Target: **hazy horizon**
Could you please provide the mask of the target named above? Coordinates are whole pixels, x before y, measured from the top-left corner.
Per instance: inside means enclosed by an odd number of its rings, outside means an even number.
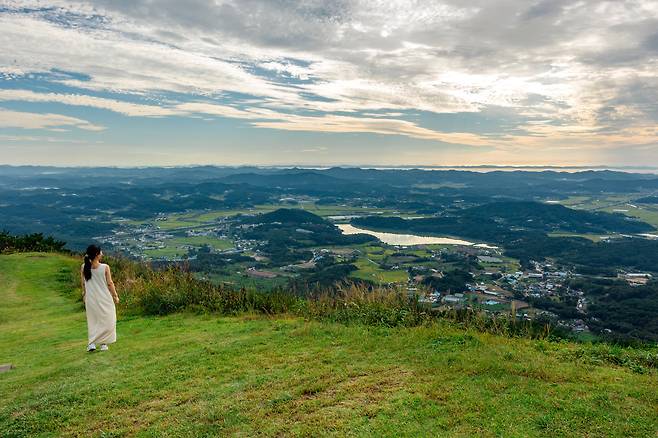
[[[163,166],[194,165],[442,167],[489,166],[613,168],[644,167],[658,161],[658,0],[565,2],[561,0],[440,2],[340,0],[299,2],[254,0],[236,1],[153,2],[145,0],[107,2],[47,0],[0,0],[0,41],[5,49],[0,54],[0,164],[75,166]]]
[[[329,166],[320,164],[297,164],[293,163],[283,164],[251,164],[247,163],[231,165],[215,164],[201,164],[159,165],[57,165],[13,164],[0,164],[0,168],[28,168],[61,169],[117,169],[122,170],[145,169],[185,169],[201,167],[228,168],[234,169],[247,168],[284,170],[289,169],[316,170],[325,170],[333,168],[374,170],[449,170],[483,172],[482,173],[497,171],[550,171],[574,173],[584,171],[609,171],[629,173],[635,173],[658,174],[658,166],[611,166],[601,165],[587,166],[567,165],[563,166],[519,165],[467,165],[447,166],[437,165],[433,166],[417,165],[398,166],[394,165],[350,164],[338,164]]]

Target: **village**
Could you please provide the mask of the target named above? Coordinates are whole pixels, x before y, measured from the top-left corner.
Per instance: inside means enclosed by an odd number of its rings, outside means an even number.
[[[301,277],[316,270],[318,264],[331,263],[353,264],[359,268],[350,274],[350,278],[393,287],[405,287],[408,294],[437,311],[451,309],[472,309],[492,314],[511,314],[521,320],[532,320],[540,317],[549,319],[576,332],[589,332],[589,327],[583,322],[589,304],[584,292],[570,287],[570,280],[578,276],[574,271],[550,262],[531,261],[522,269],[517,260],[504,256],[499,248],[486,245],[388,245],[382,242],[350,247],[322,246],[309,248],[310,256],[305,260],[281,265],[262,251],[263,241],[244,237],[256,224],[237,222],[233,216],[218,216],[207,222],[195,224],[175,223],[165,214],[159,214],[153,221],[136,224],[128,223],[109,236],[99,236],[100,241],[111,246],[113,250],[135,259],[168,263],[195,260],[199,248],[227,257],[244,256],[254,261],[235,264],[230,277],[249,279],[263,285]],[[575,312],[583,317],[565,318],[550,310],[551,302],[573,302]],[[652,277],[649,273],[623,272],[617,275],[633,286],[645,285]],[[466,272],[469,278],[460,283],[447,286],[441,280],[457,271]],[[298,227],[295,232],[305,234],[312,232]],[[343,222],[346,218],[338,215],[333,221]],[[541,309],[532,304],[538,302],[544,303]]]

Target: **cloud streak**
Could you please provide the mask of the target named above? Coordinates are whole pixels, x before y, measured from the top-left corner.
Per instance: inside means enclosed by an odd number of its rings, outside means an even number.
[[[102,131],[106,128],[81,119],[58,114],[46,113],[35,113],[15,111],[0,108],[0,128],[40,129],[55,131],[61,131],[66,129],[72,127],[88,131]]]
[[[436,140],[449,143],[484,146],[488,141],[485,137],[464,133],[444,133],[420,127],[416,124],[408,121],[390,118],[386,118],[384,114],[377,118],[328,115],[318,116],[302,116],[274,111],[266,108],[251,108],[246,110],[227,105],[202,102],[170,103],[166,106],[146,105],[126,102],[119,100],[75,94],[37,93],[30,90],[0,90],[0,101],[40,102],[56,103],[65,105],[97,108],[133,117],[165,117],[202,115],[249,120],[251,125],[255,127],[293,131],[353,133],[359,132],[389,135],[399,135],[422,139]],[[74,125],[81,129],[94,130],[103,129],[78,119],[73,119],[62,116],[58,120],[50,114],[43,120],[53,120],[51,124],[40,121],[32,113],[16,113],[12,115],[4,114],[9,118],[14,119],[5,126],[29,128],[55,126],[54,121],[59,120],[64,124]],[[15,114],[26,114],[20,117]]]

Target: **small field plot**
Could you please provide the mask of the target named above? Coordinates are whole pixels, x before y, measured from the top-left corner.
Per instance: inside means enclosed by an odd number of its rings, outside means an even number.
[[[359,258],[354,264],[359,269],[351,273],[350,277],[372,281],[379,284],[394,283],[402,283],[408,281],[408,275],[407,271],[402,269],[396,270],[387,270],[381,269],[377,263],[371,260],[364,258]]]
[[[224,250],[233,248],[233,241],[226,239],[220,239],[216,237],[208,236],[182,236],[168,239],[164,241],[165,248],[151,249],[145,250],[144,253],[151,258],[169,258],[185,256],[190,248],[199,248],[204,245],[208,245],[215,250]]]

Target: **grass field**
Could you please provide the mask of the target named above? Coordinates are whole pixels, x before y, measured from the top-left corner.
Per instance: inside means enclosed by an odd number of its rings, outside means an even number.
[[[233,248],[233,242],[227,239],[221,239],[209,236],[182,236],[163,240],[166,248],[151,249],[145,250],[144,253],[150,257],[170,257],[185,256],[188,252],[187,247],[191,246],[195,247],[199,247],[203,245],[208,245],[217,250],[223,250]]]
[[[395,210],[388,209],[331,205],[318,205],[311,203],[303,203],[298,205],[280,204],[269,204],[257,205],[253,208],[247,209],[233,209],[198,212],[174,213],[168,215],[166,220],[125,221],[123,223],[135,226],[142,225],[149,223],[154,224],[164,230],[173,230],[181,228],[186,228],[197,227],[213,223],[218,219],[223,217],[234,216],[240,214],[254,214],[271,212],[279,208],[294,208],[303,209],[319,216],[351,215],[358,214],[362,215],[375,214],[381,214],[385,215],[398,214]]]
[[[624,212],[625,215],[637,218],[652,225],[658,230],[658,208],[654,207],[644,206],[635,206],[627,205],[624,209],[629,210],[626,212]],[[612,211],[611,209],[607,209],[607,211]]]
[[[350,206],[330,205],[320,205],[310,203],[312,204],[300,204],[291,208],[300,208],[322,217],[330,216],[353,215],[389,215],[400,214],[396,209],[384,208]]]
[[[297,205],[279,204],[266,204],[258,205],[248,209],[234,209],[207,211],[199,211],[167,214],[165,220],[157,220],[153,218],[141,221],[121,221],[122,224],[136,227],[151,225],[169,233],[181,234],[185,231],[194,230],[198,231],[211,229],[217,226],[217,219],[242,214],[260,214],[270,212],[280,208],[300,208],[323,217],[338,215],[356,215],[380,214],[388,215],[400,213],[391,209],[379,209],[367,207],[331,205],[317,205],[313,203],[301,203]],[[207,244],[218,250],[230,249],[234,244],[229,240],[225,240],[202,236],[185,237],[168,238],[164,242],[167,247],[154,249],[136,249],[137,252],[151,258],[158,258],[172,259],[187,256],[187,246],[199,246],[203,244]]]
[[[649,205],[636,204],[632,201],[640,196],[636,195],[628,195],[610,196],[598,198],[596,197],[572,197],[559,202],[564,205],[573,208],[594,211],[602,211],[614,213],[618,210],[625,210],[616,212],[632,217],[637,218],[658,228],[658,208]]]
[[[552,232],[547,235],[551,237],[581,237],[590,240],[594,242],[598,242],[602,240],[602,234],[588,234],[580,233],[560,232]]]
[[[0,375],[0,434],[4,437],[33,436],[315,436],[319,435],[352,436],[627,436],[650,437],[658,434],[658,381],[655,369],[640,373],[604,362],[578,359],[592,347],[570,343],[513,339],[467,331],[447,322],[416,328],[392,328],[338,325],[281,317],[219,317],[212,315],[178,314],[165,317],[118,317],[118,342],[107,352],[85,353],[86,329],[84,310],[69,288],[70,271],[78,269],[79,261],[56,255],[22,254],[0,257],[0,363],[12,362],[16,368]]]
[[[129,221],[124,223],[132,225],[154,224],[164,230],[173,230],[181,228],[199,227],[200,226],[210,224],[222,217],[234,216],[240,214],[246,214],[265,213],[279,208],[279,206],[273,205],[263,205],[250,209],[230,209],[224,210],[206,211],[179,213],[174,213],[167,215],[166,220],[158,220],[152,219],[141,221]]]
[[[164,248],[148,249],[143,251],[146,256],[153,258],[167,258],[167,259],[185,256],[187,253],[187,249],[185,249],[173,246],[168,246]]]
[[[353,264],[359,269],[350,273],[350,277],[372,281],[378,284],[397,283],[404,283],[408,280],[408,275],[407,271],[403,269],[397,270],[389,270],[381,269],[377,263],[366,258],[358,258]]]

